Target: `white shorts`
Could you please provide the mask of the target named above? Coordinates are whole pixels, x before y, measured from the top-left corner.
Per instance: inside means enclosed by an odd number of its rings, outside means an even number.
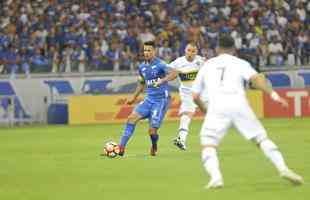
[[[192,112],[194,113],[196,111],[197,105],[194,103],[193,98],[191,93],[187,92],[181,92],[180,90],[179,96],[180,94],[181,103],[179,111],[179,114],[181,114],[185,112]]]
[[[229,105],[222,104],[221,102],[218,102],[214,105],[209,105],[207,114],[203,123],[200,134],[201,138],[201,145],[213,145],[217,146],[225,135],[230,127],[234,125],[241,135],[248,140],[255,138],[263,139],[267,137],[266,131],[246,101],[242,102],[238,101],[235,103],[230,102]]]
[[[180,89],[179,91],[179,95],[181,100],[181,104],[179,110],[179,115],[180,115],[185,112],[190,112],[194,113],[198,107],[193,100],[192,93],[192,91],[190,90],[184,89]],[[204,93],[201,97],[204,103],[207,105],[207,95]]]

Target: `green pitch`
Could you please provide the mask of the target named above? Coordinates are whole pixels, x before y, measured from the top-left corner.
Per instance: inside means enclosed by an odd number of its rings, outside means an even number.
[[[281,179],[271,164],[256,147],[239,136],[235,130],[231,130],[219,148],[220,161],[225,183],[225,188],[217,190],[205,190],[204,186],[208,183],[208,178],[203,169],[200,160],[199,132],[201,123],[197,121],[192,123],[188,143],[188,152],[180,151],[173,146],[171,141],[176,134],[178,123],[174,122],[165,122],[160,132],[159,153],[157,157],[149,156],[150,141],[147,132],[147,123],[139,124],[133,137],[129,143],[125,157],[112,159],[99,156],[105,142],[111,140],[118,142],[123,125],[77,126],[50,126],[7,128],[0,128],[0,200],[109,200],[198,200],[203,199],[222,200],[227,199],[250,200],[305,200],[310,198],[310,158],[310,119],[304,119],[282,119],[264,120],[263,122],[271,137],[278,145],[284,155],[289,166],[305,178],[305,185],[297,187]]]

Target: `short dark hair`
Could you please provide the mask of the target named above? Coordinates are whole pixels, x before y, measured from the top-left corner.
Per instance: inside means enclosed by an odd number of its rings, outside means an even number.
[[[222,35],[224,36],[220,36],[219,42],[219,46],[220,48],[224,48],[228,49],[230,48],[234,48],[234,40],[231,36],[227,35]]]
[[[197,49],[197,44],[194,42],[188,42],[186,46],[191,45],[192,47],[196,47]]]
[[[151,47],[155,48],[155,42],[153,41],[147,41],[143,43],[145,44],[143,45],[149,46],[153,46]]]

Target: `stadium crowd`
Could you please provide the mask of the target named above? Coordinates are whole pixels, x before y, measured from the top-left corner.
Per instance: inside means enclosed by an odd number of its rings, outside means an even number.
[[[10,74],[13,79],[17,72],[24,72],[28,77],[30,73],[43,72],[82,72],[106,70],[134,70],[141,57],[141,44],[148,40],[155,40],[159,47],[157,52],[161,58],[168,62],[183,54],[184,47],[189,42],[194,42],[198,45],[200,54],[208,58],[214,56],[220,34],[232,34],[238,54],[249,61],[258,68],[268,66],[308,66],[310,61],[310,1],[304,0],[199,0],[192,1],[187,0],[0,0],[0,72]]]

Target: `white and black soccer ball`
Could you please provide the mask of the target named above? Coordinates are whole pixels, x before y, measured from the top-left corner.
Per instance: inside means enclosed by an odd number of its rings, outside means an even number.
[[[103,151],[104,155],[110,158],[114,158],[115,157],[119,154],[120,150],[119,146],[116,142],[110,141],[106,143],[105,143]]]

